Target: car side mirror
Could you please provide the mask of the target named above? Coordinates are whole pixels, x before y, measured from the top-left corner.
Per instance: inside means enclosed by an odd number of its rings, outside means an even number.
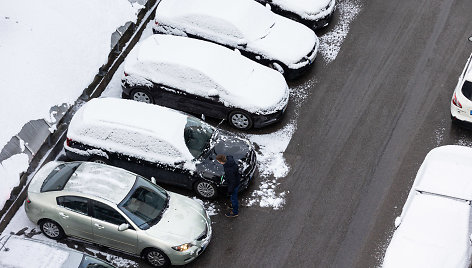
[[[266,8],[269,10],[271,10],[271,6],[267,3],[266,4]],[[271,2],[270,0],[269,2]]]
[[[402,220],[401,217],[396,217],[394,224],[395,224],[395,229],[398,228],[401,223]]]
[[[185,161],[178,161],[174,162],[174,164],[175,166],[179,166],[180,167],[184,165]]]
[[[128,229],[129,229],[129,224],[125,223],[121,224],[118,228],[118,231],[124,231]]]
[[[202,121],[205,121],[205,115],[203,113],[201,116]]]
[[[218,99],[219,97],[219,92],[215,89],[213,89],[208,92],[208,96],[211,98]]]
[[[153,184],[157,184],[156,179],[153,177],[151,177],[151,181]]]

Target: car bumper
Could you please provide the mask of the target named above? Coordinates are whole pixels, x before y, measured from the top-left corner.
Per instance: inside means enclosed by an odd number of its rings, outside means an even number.
[[[471,112],[467,113],[464,109],[459,108],[452,104],[451,105],[451,118],[453,122],[454,123],[468,129],[472,129],[472,117]]]
[[[261,128],[275,123],[281,121],[285,113],[286,107],[287,107],[286,105],[283,109],[274,113],[266,115],[256,115],[254,118],[254,127],[257,128]]]
[[[297,63],[291,64],[287,66],[288,68],[286,75],[285,74],[286,78],[291,80],[299,77],[311,68],[312,65],[316,58],[319,47],[319,40],[320,39],[316,38],[316,42],[312,50],[303,59],[303,60]]]

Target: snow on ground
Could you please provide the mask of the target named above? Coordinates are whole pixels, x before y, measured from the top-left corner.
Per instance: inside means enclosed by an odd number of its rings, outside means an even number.
[[[327,63],[332,62],[337,56],[340,50],[341,46],[349,31],[351,22],[356,18],[361,9],[361,6],[358,0],[340,0],[337,5],[337,11],[339,15],[339,23],[335,25],[334,29],[320,37],[320,52]]]
[[[3,64],[0,65],[0,86],[6,92],[0,100],[0,124],[2,128],[0,135],[0,148],[4,147],[7,142],[20,131],[24,124],[31,120],[42,119],[55,123],[54,117],[50,113],[51,107],[64,104],[71,105],[92,81],[100,66],[106,63],[111,46],[111,35],[119,27],[130,21],[136,21],[136,15],[141,5],[132,5],[126,0],[95,0],[81,1],[63,0],[25,1],[0,1],[0,31],[2,35],[0,42],[0,58]],[[25,164],[24,156],[15,156],[2,162],[3,172],[1,177],[2,186],[15,181],[18,186],[18,170],[24,170]],[[0,204],[3,204],[5,196],[3,192],[6,188],[2,187],[0,191]]]
[[[5,201],[9,199],[11,190],[19,184],[20,173],[24,172],[27,170],[29,163],[29,157],[25,153],[21,153],[13,156],[6,160],[0,163],[0,178],[2,178],[2,181],[0,189],[0,209],[4,207]]]

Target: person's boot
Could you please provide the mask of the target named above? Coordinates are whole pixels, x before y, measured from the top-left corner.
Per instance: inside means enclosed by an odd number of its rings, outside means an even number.
[[[227,213],[226,212],[225,216],[231,218],[238,217],[238,214],[234,214],[233,211],[231,211]]]

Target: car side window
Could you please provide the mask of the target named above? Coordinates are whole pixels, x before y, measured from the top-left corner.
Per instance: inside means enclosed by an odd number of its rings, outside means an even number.
[[[125,218],[113,208],[100,202],[94,201],[92,206],[93,208],[93,217],[99,220],[100,220],[116,225],[120,225],[127,222]]]
[[[75,196],[61,196],[56,198],[57,204],[75,212],[82,213],[80,214],[88,215],[88,199],[86,198]]]

